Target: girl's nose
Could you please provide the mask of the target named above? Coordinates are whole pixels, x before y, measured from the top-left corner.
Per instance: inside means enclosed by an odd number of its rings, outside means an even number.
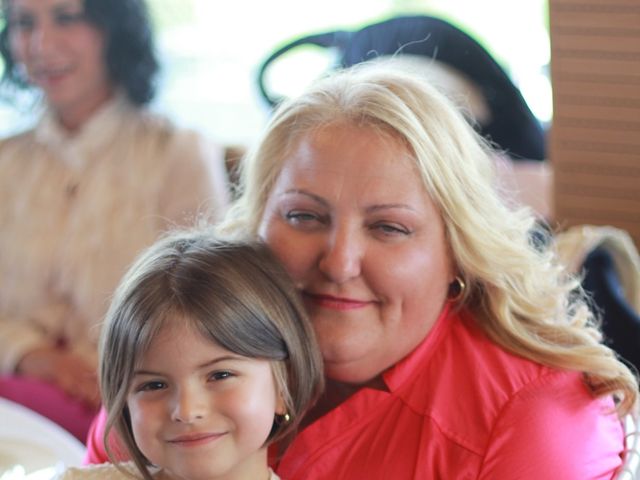
[[[345,228],[337,231],[329,238],[319,260],[318,269],[332,282],[341,284],[359,276],[361,272],[361,264],[364,253],[364,248],[361,240],[355,232],[352,232]]]
[[[204,418],[206,411],[205,403],[201,395],[192,388],[181,388],[175,395],[174,403],[172,409],[171,417],[173,421],[184,423],[192,423],[200,419]]]

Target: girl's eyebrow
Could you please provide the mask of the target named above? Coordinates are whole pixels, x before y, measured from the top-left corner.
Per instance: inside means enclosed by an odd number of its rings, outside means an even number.
[[[225,361],[243,361],[250,360],[250,358],[239,355],[235,355],[231,354],[232,355],[225,355],[216,358],[210,361],[204,363],[196,367],[198,369],[205,369],[213,366],[218,363]]]
[[[228,361],[241,361],[250,360],[249,358],[238,355],[223,355],[206,362],[195,367],[198,370],[209,368],[221,362]],[[164,373],[156,371],[144,369],[134,369],[133,376],[138,375],[160,376]]]

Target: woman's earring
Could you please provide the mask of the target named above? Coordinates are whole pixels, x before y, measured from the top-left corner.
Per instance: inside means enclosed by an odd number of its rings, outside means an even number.
[[[449,301],[455,302],[459,301],[463,296],[466,288],[466,284],[462,278],[458,276],[456,276],[449,286],[448,297]]]

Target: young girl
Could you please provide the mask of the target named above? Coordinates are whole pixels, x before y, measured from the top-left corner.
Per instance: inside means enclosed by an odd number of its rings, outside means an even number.
[[[118,451],[107,449],[114,464],[68,469],[61,478],[130,478],[137,473],[145,479],[278,479],[267,465],[267,446],[274,442],[285,443],[296,428],[301,417],[318,396],[322,386],[322,365],[312,329],[289,277],[264,245],[257,243],[227,243],[214,239],[209,232],[184,232],[170,235],[147,250],[130,269],[116,292],[102,332],[100,378],[104,404],[108,414],[105,443],[111,429],[115,428],[131,462],[116,463]]]

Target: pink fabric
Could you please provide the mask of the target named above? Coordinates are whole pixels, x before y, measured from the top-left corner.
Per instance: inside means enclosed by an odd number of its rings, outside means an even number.
[[[610,398],[594,399],[583,383],[580,373],[555,370],[509,353],[489,341],[468,315],[450,314],[446,308],[433,330],[415,351],[383,375],[390,392],[364,389],[299,433],[277,466],[276,473],[287,480],[386,478],[427,480],[450,479],[538,480],[545,478],[561,478],[565,480],[610,480],[620,464],[624,445],[622,424],[612,410],[613,404]],[[106,461],[100,433],[102,417],[89,440],[88,460],[94,464]]]
[[[91,424],[86,440],[87,444],[87,448],[83,462],[84,465],[105,463],[110,461],[105,448],[103,439],[107,418],[106,409],[102,408]],[[110,447],[111,451],[115,456],[114,460],[125,461],[129,459],[126,453],[126,449],[119,443],[117,435],[112,430],[109,437]]]
[[[621,421],[610,412],[613,406],[611,398],[594,399],[584,385],[580,373],[555,370],[508,353],[487,339],[469,316],[444,313],[427,339],[409,356],[385,373],[384,378],[390,392],[367,389],[362,390],[301,432],[289,447],[275,472],[287,480],[387,478],[430,480],[434,479],[525,480],[555,479],[572,480],[611,479],[620,464],[624,443]]]
[[[0,396],[26,407],[48,418],[68,431],[84,444],[91,423],[96,414],[95,410],[90,409],[67,395],[52,384],[41,381],[15,376],[0,377]]]

